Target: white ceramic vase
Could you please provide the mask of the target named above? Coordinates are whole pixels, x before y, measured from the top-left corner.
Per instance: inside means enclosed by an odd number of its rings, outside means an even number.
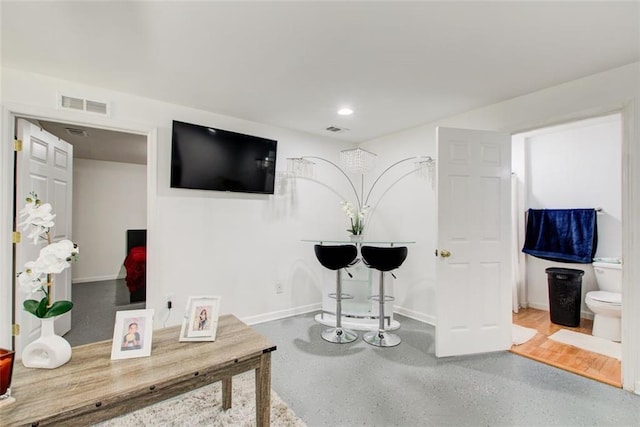
[[[25,347],[22,353],[22,362],[25,367],[32,368],[54,369],[66,363],[70,360],[72,351],[69,342],[54,333],[54,318],[43,318],[41,321],[41,336],[37,339]]]
[[[350,237],[351,242],[357,243],[361,243],[363,240],[363,236],[362,234],[358,235],[351,234]]]

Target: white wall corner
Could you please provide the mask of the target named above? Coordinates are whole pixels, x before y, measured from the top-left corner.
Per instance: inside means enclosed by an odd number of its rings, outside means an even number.
[[[406,317],[431,325],[435,327],[436,325],[436,319],[435,315],[431,315],[406,308],[397,306],[393,308],[395,312]]]

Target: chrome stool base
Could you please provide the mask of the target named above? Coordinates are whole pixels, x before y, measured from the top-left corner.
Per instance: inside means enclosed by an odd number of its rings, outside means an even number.
[[[363,340],[369,344],[380,347],[391,347],[399,345],[402,339],[397,335],[383,331],[371,331],[363,334]]]
[[[340,328],[330,328],[322,331],[322,338],[329,342],[341,344],[348,343],[355,341],[358,337],[357,333],[348,329]]]

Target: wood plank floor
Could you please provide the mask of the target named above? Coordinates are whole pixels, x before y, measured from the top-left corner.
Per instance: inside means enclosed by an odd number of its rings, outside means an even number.
[[[571,328],[550,323],[549,312],[530,308],[520,310],[517,314],[513,313],[513,323],[525,327],[536,329],[538,333],[529,341],[521,345],[511,347],[511,352],[608,384],[620,388],[622,387],[621,378],[621,364],[619,360],[594,353],[548,339],[549,336],[561,329],[567,329],[577,332],[591,334],[592,326],[592,320],[582,319],[579,327]]]

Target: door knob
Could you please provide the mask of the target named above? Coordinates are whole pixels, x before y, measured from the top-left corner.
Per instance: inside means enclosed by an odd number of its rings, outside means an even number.
[[[451,252],[447,250],[440,250],[440,255],[442,258],[446,258],[451,256]]]

